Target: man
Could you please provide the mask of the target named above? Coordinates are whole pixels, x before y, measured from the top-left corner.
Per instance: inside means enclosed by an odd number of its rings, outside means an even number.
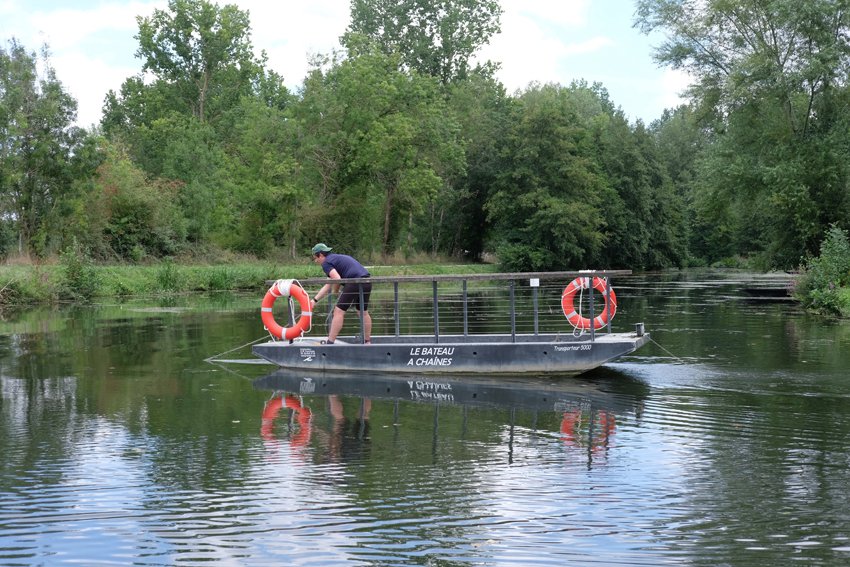
[[[347,310],[353,305],[359,314],[360,304],[360,289],[363,289],[363,339],[366,344],[371,344],[371,330],[372,324],[371,317],[368,311],[368,306],[371,290],[371,282],[359,284],[345,284],[334,309],[330,330],[326,344],[333,344],[342,328]],[[334,281],[343,278],[367,278],[371,275],[357,260],[348,255],[333,253],[331,248],[322,242],[312,247],[313,261],[319,263],[327,276]],[[323,286],[311,301],[311,309],[323,298],[329,294],[333,287],[334,292],[338,291],[340,284],[327,283]]]

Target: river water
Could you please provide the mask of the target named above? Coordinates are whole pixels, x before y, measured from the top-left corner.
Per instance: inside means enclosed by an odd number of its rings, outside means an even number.
[[[793,302],[751,295],[747,290],[784,280],[737,273],[689,272],[621,277],[612,282],[619,299],[615,331],[644,322],[654,341],[632,355],[577,378],[453,382],[411,376],[400,382],[371,377],[321,381],[277,373],[268,365],[206,362],[212,356],[229,360],[251,356],[248,348],[236,349],[262,336],[258,310],[261,294],[178,297],[2,314],[0,329],[0,565],[497,565],[780,565],[845,565],[850,558],[850,324],[806,316]],[[559,291],[543,292],[540,306],[569,331],[558,309]],[[480,292],[489,313],[504,300]],[[393,324],[381,318],[379,296],[375,308],[376,328]],[[447,305],[446,323],[456,310]]]

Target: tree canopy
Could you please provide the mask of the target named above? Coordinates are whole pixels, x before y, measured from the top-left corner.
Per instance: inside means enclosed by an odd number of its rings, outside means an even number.
[[[0,189],[0,222],[7,226],[2,232],[7,250],[12,244],[12,236],[7,224],[14,223],[17,234],[17,247],[19,252],[30,251],[40,256],[46,254],[50,235],[50,221],[61,214],[63,199],[69,195],[75,177],[87,175],[83,132],[72,125],[76,117],[77,102],[66,92],[50,64],[48,51],[42,52],[43,74],[39,74],[37,56],[12,38],[7,49],[0,46]]]
[[[318,240],[369,258],[431,256],[478,259],[490,254],[511,270],[605,268],[653,269],[692,265],[742,265],[794,268],[816,254],[826,233],[850,228],[849,0],[638,0],[635,24],[645,31],[663,31],[668,40],[658,46],[657,62],[690,72],[689,104],[667,110],[650,124],[629,121],[602,84],[532,84],[510,96],[493,74],[499,63],[473,64],[481,48],[498,32],[503,8],[494,0],[353,0],[342,52],[319,55],[304,80],[287,85],[252,44],[249,12],[203,0],[170,0],[165,8],[137,19],[140,69],[106,97],[100,128],[90,133],[73,127],[75,104],[49,66],[13,40],[0,53],[0,252],[50,255],[79,243],[97,260],[135,262],[175,255],[242,253],[274,258],[299,258]]]
[[[657,50],[658,62],[687,70],[695,80],[690,92],[697,114],[714,135],[699,158],[701,174],[693,196],[703,226],[716,225],[726,233],[712,236],[722,254],[733,250],[740,254],[761,256],[765,266],[791,267],[816,250],[831,223],[847,224],[850,202],[848,198],[847,78],[850,70],[850,3],[846,0],[816,0],[802,3],[792,0],[715,0],[711,1],[641,0],[638,4],[638,24],[646,31],[662,29],[669,37]]]
[[[471,57],[499,31],[502,8],[497,0],[351,0],[351,21],[342,42],[350,49],[357,49],[356,35],[361,35],[373,40],[386,55],[399,54],[404,68],[437,78],[444,84],[468,77]]]
[[[225,105],[232,106],[241,94],[249,94],[252,82],[258,74],[261,63],[255,60],[251,43],[249,14],[233,5],[218,6],[203,0],[168,0],[168,10],[155,10],[150,18],[137,17],[139,32],[135,37],[140,42],[136,55],[144,61],[142,72],[150,72],[160,81],[171,88],[171,94],[178,100],[201,122],[206,122],[212,105],[212,112],[220,111]]]

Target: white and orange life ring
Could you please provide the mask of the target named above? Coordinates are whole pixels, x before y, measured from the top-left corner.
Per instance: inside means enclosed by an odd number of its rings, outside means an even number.
[[[277,338],[291,340],[302,335],[310,330],[312,315],[309,297],[305,290],[293,280],[277,280],[267,292],[262,302],[261,313],[262,322],[270,334]],[[298,301],[301,311],[298,321],[292,327],[283,327],[274,320],[273,311],[273,305],[276,299],[281,296],[292,297]]]
[[[575,310],[574,298],[578,290],[591,289],[590,277],[578,277],[565,287],[561,301],[563,311],[569,322],[577,329],[588,330],[591,325],[589,318],[583,316]],[[593,277],[592,288],[600,292],[605,299],[603,311],[593,319],[593,329],[599,329],[606,325],[615,316],[617,304],[616,296],[613,289],[609,289],[606,278]]]

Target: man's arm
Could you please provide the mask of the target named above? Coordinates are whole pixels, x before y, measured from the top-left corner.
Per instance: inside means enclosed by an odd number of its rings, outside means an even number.
[[[340,284],[336,284],[328,283],[323,286],[316,294],[312,301],[314,303],[320,301],[324,297],[328,295],[332,288],[334,293],[338,293],[339,291]],[[328,277],[333,280],[337,280],[341,279],[339,274],[335,268],[334,268],[329,272]]]

